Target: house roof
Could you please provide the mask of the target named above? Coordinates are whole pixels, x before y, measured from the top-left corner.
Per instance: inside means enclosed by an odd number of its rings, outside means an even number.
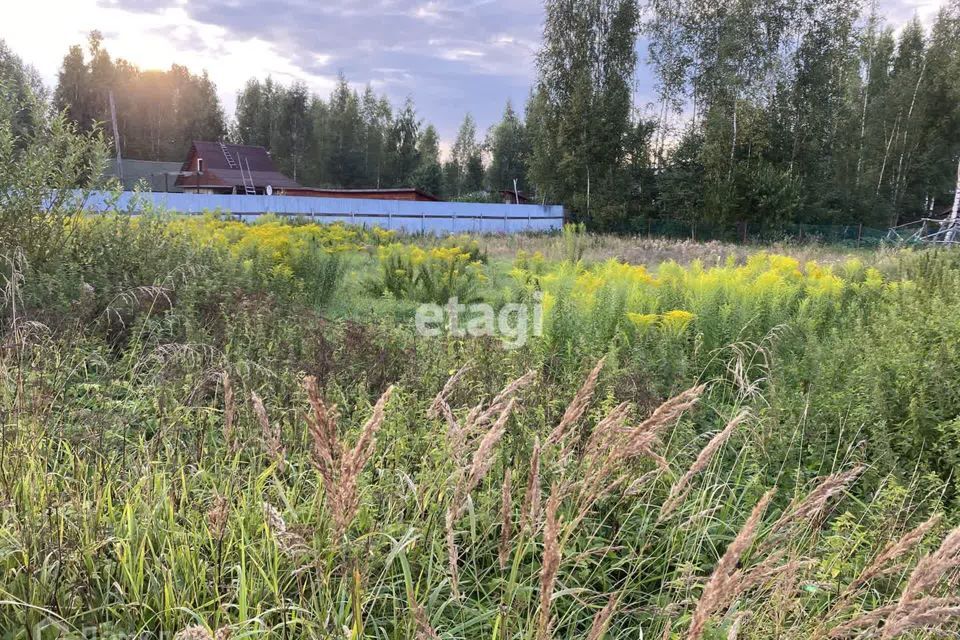
[[[410,195],[417,196],[424,200],[437,201],[437,197],[421,189],[404,187],[390,188],[334,188],[312,187],[295,187],[296,192],[301,193],[308,193],[316,195],[328,195],[332,197],[342,196],[346,197],[355,196],[379,196],[402,195]]]
[[[181,176],[176,183],[181,186],[220,187],[243,186],[243,176],[249,174],[256,188],[263,188],[269,185],[275,188],[298,187],[297,183],[278,171],[266,149],[260,146],[229,144],[205,141],[193,141],[188,156],[181,167],[182,172],[189,173],[197,171],[194,159],[198,157],[203,159],[203,171],[201,176]]]
[[[530,198],[522,191],[515,191],[512,189],[500,189],[499,194],[504,198],[508,197],[512,199],[517,200],[524,204],[531,202]]]
[[[181,163],[122,159],[120,167],[122,167],[122,183],[124,190],[133,190],[141,180],[145,181],[152,192],[179,192],[183,190],[174,186],[181,170]],[[121,172],[118,168],[116,159],[110,159],[104,171],[104,176],[120,178]]]

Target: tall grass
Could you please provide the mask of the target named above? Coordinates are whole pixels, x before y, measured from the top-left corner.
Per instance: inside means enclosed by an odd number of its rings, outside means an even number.
[[[15,208],[3,210],[3,237],[14,245],[0,267],[0,633],[11,638],[136,637],[495,638],[757,638],[924,637],[956,632],[960,567],[956,480],[960,366],[955,318],[960,317],[960,263],[950,254],[897,254],[869,268],[853,260],[825,266],[772,254],[701,265],[646,268],[620,261],[590,261],[603,240],[574,230],[550,240],[557,259],[520,255],[512,271],[464,239],[396,245],[390,233],[270,219],[252,227],[221,218],[82,216],[55,201],[55,212],[19,224]],[[488,339],[418,337],[402,314],[420,300],[449,295],[462,287],[481,300],[531,299],[542,290],[548,319],[547,336],[511,352]],[[428,281],[417,275],[390,296],[369,296],[369,270],[377,271],[381,246],[386,254],[437,258]],[[48,152],[32,184],[42,193],[42,175],[77,181],[72,160],[59,175]],[[79,159],[97,143],[62,129]]]
[[[914,528],[927,515],[844,499],[856,482],[855,453],[827,477],[778,504],[754,468],[763,462],[763,417],[742,413],[744,398],[716,385],[681,393],[649,414],[605,399],[596,375],[563,393],[570,406],[548,418],[553,389],[542,388],[533,374],[486,394],[475,408],[459,407],[454,398],[475,396],[480,379],[468,372],[446,388],[437,380],[438,401],[402,384],[393,402],[334,409],[311,378],[284,403],[266,388],[261,403],[242,373],[200,381],[206,401],[189,400],[179,386],[204,368],[182,362],[187,378],[111,386],[112,405],[82,412],[83,397],[104,403],[103,391],[88,390],[72,400],[92,374],[76,367],[63,380],[53,362],[79,357],[51,343],[27,343],[20,362],[35,374],[18,388],[14,382],[23,371],[4,358],[4,407],[21,407],[4,440],[0,626],[16,638],[51,620],[71,628],[96,627],[100,633],[172,633],[196,625],[250,636],[381,637],[580,637],[604,628],[606,637],[673,634],[689,639],[736,630],[745,637],[844,637],[853,630],[932,629],[954,624],[951,580],[960,565],[952,535],[938,518]],[[886,517],[884,534],[865,546],[834,533],[832,522]],[[129,363],[104,364],[96,379],[131,380]],[[703,438],[681,442],[693,419],[711,424]],[[226,378],[232,400],[251,395],[252,404],[226,405]],[[538,437],[544,444],[533,467],[529,443]],[[343,430],[356,433],[356,445],[337,445]],[[238,446],[222,435],[228,415]],[[518,480],[505,492],[500,479],[508,472]],[[715,404],[721,397],[734,397],[733,405]]]

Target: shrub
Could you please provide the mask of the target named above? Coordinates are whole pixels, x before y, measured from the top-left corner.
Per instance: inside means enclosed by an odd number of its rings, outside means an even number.
[[[64,114],[56,112],[36,98],[20,99],[0,82],[0,247],[6,254],[18,246],[33,268],[44,268],[48,261],[55,260],[63,246],[66,234],[65,223],[79,213],[84,197],[82,190],[91,187],[100,174],[105,161],[106,145],[98,129],[83,134]],[[15,128],[15,117],[28,112],[33,126]]]
[[[471,253],[456,246],[425,249],[412,245],[395,243],[379,248],[380,279],[375,286],[397,298],[440,304],[446,304],[450,299],[455,297],[462,302],[471,302],[477,298],[479,286],[485,279],[481,263],[471,260]]]

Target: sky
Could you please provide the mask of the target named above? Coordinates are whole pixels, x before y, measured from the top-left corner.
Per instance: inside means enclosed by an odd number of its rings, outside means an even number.
[[[437,126],[445,147],[449,147],[466,112],[472,113],[482,132],[500,119],[507,99],[522,109],[534,77],[534,58],[542,32],[543,0],[30,0],[11,3],[0,26],[0,39],[37,70],[48,85],[54,87],[61,62],[70,44],[84,43],[90,30],[101,30],[108,51],[145,69],[168,69],[172,63],[184,64],[195,72],[206,69],[215,83],[228,116],[233,114],[237,93],[249,77],[272,77],[280,82],[302,81],[313,91],[326,97],[341,72],[358,90],[368,84],[397,104],[412,95],[421,118]],[[878,0],[880,12],[893,24],[901,24],[916,15],[927,24],[933,20],[943,0]],[[637,77],[637,103],[641,106],[655,95],[652,75],[643,62],[645,50],[640,46],[641,65]]]

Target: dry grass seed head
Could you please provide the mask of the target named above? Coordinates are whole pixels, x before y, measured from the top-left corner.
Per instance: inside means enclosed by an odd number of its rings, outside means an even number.
[[[272,534],[277,543],[278,548],[286,555],[290,557],[295,557],[300,555],[308,550],[307,544],[303,537],[298,534],[288,530],[287,524],[278,510],[267,502],[263,502],[263,508],[265,524]]]
[[[347,531],[359,508],[359,500],[358,483],[360,475],[373,453],[376,441],[376,435],[381,427],[385,418],[385,407],[395,389],[392,385],[382,395],[377,402],[370,417],[365,424],[355,445],[351,451],[342,451],[339,473],[332,490],[326,490],[334,522],[333,539],[340,539]]]
[[[662,507],[659,518],[661,520],[670,514],[683,502],[690,490],[690,483],[694,476],[705,470],[715,455],[729,439],[738,426],[749,416],[749,412],[745,409],[728,422],[724,429],[717,433],[700,452],[694,462],[681,478],[671,488],[667,498]]]
[[[447,400],[456,385],[471,368],[471,364],[466,364],[457,371],[447,380],[439,394],[435,398],[428,410],[427,414],[429,418],[435,419],[443,413],[444,405],[449,411],[449,407]]]
[[[505,571],[507,560],[509,556],[512,531],[512,475],[510,467],[505,469],[501,495],[501,524],[500,539],[498,551],[498,560],[501,571]]]
[[[467,478],[466,493],[471,493],[485,476],[494,462],[494,451],[505,432],[508,419],[515,405],[515,400],[511,399],[503,408],[496,422],[486,433],[481,440],[474,454],[473,460]]]
[[[851,469],[830,475],[820,480],[815,488],[803,498],[786,510],[771,528],[767,542],[767,546],[784,537],[797,526],[817,528],[832,498],[846,490],[862,473],[865,467],[857,466]]]
[[[605,363],[605,357],[600,359],[588,376],[566,409],[560,421],[549,435],[546,441],[547,446],[560,445],[565,449],[563,445],[572,428],[584,413],[593,397],[599,375]]]
[[[451,592],[454,599],[459,599],[460,595],[459,588],[459,573],[458,569],[459,555],[454,529],[455,523],[452,507],[446,511],[445,522],[445,530],[448,554],[448,564],[450,576]]]
[[[541,448],[539,437],[536,437],[531,457],[529,475],[521,511],[521,531],[532,531],[537,527],[540,507],[540,466]]]
[[[209,528],[214,538],[220,539],[224,535],[229,517],[230,509],[229,502],[225,496],[217,495],[214,500],[214,504],[206,515]]]
[[[269,456],[281,471],[285,468],[285,448],[281,439],[281,433],[279,425],[271,424],[261,397],[255,392],[251,390],[251,399],[255,414],[260,424],[263,437],[267,452]]]
[[[540,578],[540,611],[537,636],[538,640],[545,640],[550,637],[551,620],[551,604],[554,586],[560,563],[562,554],[559,541],[559,528],[558,511],[560,499],[560,488],[554,484],[547,502],[546,515],[543,538],[543,554]]]
[[[697,603],[687,635],[687,640],[699,640],[703,635],[707,621],[716,612],[729,606],[743,591],[744,585],[737,567],[743,555],[752,544],[763,516],[776,490],[771,489],[756,504],[746,522],[718,562]]]
[[[864,584],[875,578],[888,573],[896,568],[895,562],[918,545],[928,533],[942,521],[942,514],[935,514],[927,520],[902,536],[898,539],[889,543],[846,589],[846,593],[851,593]]]
[[[340,463],[341,449],[338,439],[338,427],[335,407],[328,407],[319,394],[316,377],[309,376],[304,379],[304,385],[313,414],[308,417],[308,427],[312,443],[312,462],[321,474],[326,485],[331,486],[334,482],[334,476]]]
[[[430,623],[425,610],[419,603],[414,600],[412,604],[415,626],[415,640],[439,640],[439,636]]]
[[[611,594],[606,605],[595,616],[586,640],[600,640],[606,632],[611,618],[615,610],[617,599],[617,594]]]
[[[214,640],[214,636],[205,626],[199,625],[192,625],[181,630],[174,635],[174,640]]]

